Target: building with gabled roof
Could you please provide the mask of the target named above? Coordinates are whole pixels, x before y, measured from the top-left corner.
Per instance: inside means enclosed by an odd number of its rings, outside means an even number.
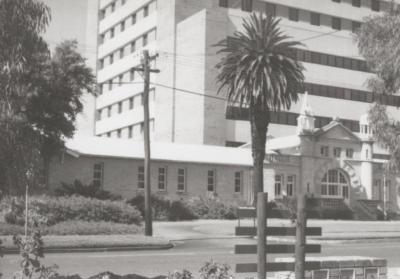
[[[375,212],[380,205],[398,213],[400,204],[398,185],[399,178],[393,174],[385,173],[383,167],[384,160],[375,158],[375,145],[368,122],[361,120],[360,133],[354,133],[338,120],[334,120],[321,128],[314,128],[314,117],[306,96],[299,118],[295,134],[283,137],[269,138],[266,144],[266,156],[264,164],[264,191],[269,193],[269,199],[281,199],[286,196],[294,196],[301,191],[320,200],[328,206],[339,207],[348,207],[355,211],[359,218],[371,218],[371,212]],[[251,178],[252,163],[251,144],[246,144],[238,148],[216,146],[152,142],[151,147],[151,179],[152,191],[172,199],[216,196],[226,200],[238,200],[251,202],[253,198]],[[52,187],[57,187],[60,182],[72,183],[76,178],[85,184],[93,183],[104,189],[129,198],[144,190],[144,150],[142,141],[96,137],[86,137],[67,141],[64,156],[51,164],[49,182]]]

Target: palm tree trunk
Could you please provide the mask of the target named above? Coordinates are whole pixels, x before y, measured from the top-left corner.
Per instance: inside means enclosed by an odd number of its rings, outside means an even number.
[[[264,169],[265,147],[265,143],[267,138],[267,134],[269,122],[269,111],[261,108],[260,106],[254,105],[250,107],[250,112],[251,138],[252,143],[251,145],[253,160],[253,204],[257,203],[256,202],[257,192],[264,192]]]

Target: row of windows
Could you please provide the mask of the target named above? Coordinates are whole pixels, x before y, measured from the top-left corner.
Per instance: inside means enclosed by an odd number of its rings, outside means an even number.
[[[329,86],[317,84],[309,83],[305,83],[305,90],[311,95],[333,98],[340,99],[371,103],[375,101],[385,105],[392,106],[400,107],[400,96],[391,95],[375,94],[372,92],[350,89],[346,88]]]
[[[138,9],[133,13],[119,22],[110,29],[118,28],[118,24],[120,27],[121,32],[125,30],[125,25],[130,23],[131,25],[135,25],[139,19],[147,17],[147,16],[155,10],[156,10],[156,1],[154,1]],[[118,9],[123,7],[126,3],[126,0],[116,0],[111,3],[107,6],[101,10],[99,12],[99,19],[102,20],[107,17],[113,13]],[[129,0],[132,1],[136,1],[134,0]]]
[[[129,98],[110,105],[104,108],[98,109],[96,112],[96,120],[99,121],[103,119],[104,118],[108,118],[112,117],[113,113],[113,112],[119,114],[123,112],[124,111],[132,110],[136,107],[144,105],[143,104],[143,93],[136,95]],[[149,101],[155,101],[155,89],[151,88],[149,92]]]
[[[290,112],[286,112],[280,111],[282,112],[270,112],[270,123],[275,124],[280,124],[284,125],[297,126],[297,118],[300,114]],[[226,118],[230,120],[240,120],[249,121],[249,110],[246,108],[241,108],[232,106],[228,106],[226,113]],[[354,132],[359,132],[360,127],[359,126],[359,122],[353,120],[341,119],[340,122],[349,129]],[[332,118],[319,116],[315,116],[315,127],[320,128],[328,124],[332,121]]]
[[[320,155],[324,157],[329,157],[330,155],[330,151],[329,146],[322,145],[321,147],[320,145]],[[337,158],[343,157],[342,156],[342,148],[338,147],[334,147],[332,150],[332,155]],[[346,148],[345,150],[345,154],[346,158],[353,158],[354,154],[354,150],[351,148]]]
[[[275,175],[275,181],[274,188],[275,196],[280,196],[284,195],[289,196],[294,196],[295,194],[296,176],[294,175],[288,175],[286,178],[286,186],[284,189],[284,175],[282,174],[279,174]]]
[[[146,46],[151,42],[155,40],[156,40],[156,29],[147,32],[143,34],[139,37],[127,44],[121,47],[115,51],[100,59],[99,62],[99,68],[100,70],[104,68],[106,66],[114,64],[115,61],[122,59],[126,56],[133,53],[139,49]]]
[[[120,138],[129,138],[127,139],[136,138],[140,138],[143,136],[144,128],[144,122],[141,122],[136,124],[128,126],[129,127],[122,128],[112,131],[110,131],[99,136],[109,137],[109,138],[113,137]],[[154,131],[155,127],[155,123],[154,119],[150,119],[149,123],[150,127],[150,131]]]
[[[377,200],[383,201],[385,195],[385,201],[389,201],[390,199],[392,185],[392,181],[390,179],[386,179],[383,181],[380,179],[374,179],[373,181],[373,185],[372,194],[373,198]]]
[[[365,61],[358,59],[349,58],[340,56],[333,55],[312,51],[305,50],[301,49],[296,49],[296,56],[297,60],[304,62],[340,68],[358,71],[366,72],[370,72]]]
[[[266,3],[263,1],[243,0],[240,1],[240,6],[241,10],[249,12],[255,11],[255,8],[259,6],[261,2],[262,3]],[[238,0],[219,0],[219,6],[227,8],[230,7],[238,8],[237,1]],[[380,11],[380,1],[378,0],[371,0],[370,5],[371,10],[376,11]],[[269,12],[276,10],[276,5],[272,3],[267,3],[266,7],[266,11]],[[361,7],[361,0],[352,0],[352,6],[357,7]],[[340,0],[332,0],[332,2],[340,3],[342,1]],[[275,14],[271,14],[274,15],[275,17]]]
[[[158,167],[158,174],[157,191],[167,191],[167,183],[168,167]],[[177,183],[176,188],[178,192],[186,192],[187,188],[186,182],[187,178],[187,170],[184,168],[178,168],[176,175],[177,175]],[[206,178],[206,188],[207,192],[216,192],[216,170],[208,170]],[[243,185],[243,172],[239,171],[235,171],[233,179],[233,193],[241,193]],[[144,166],[140,166],[138,169],[138,183],[137,185],[138,189],[144,189]]]
[[[241,9],[248,12],[255,11],[259,11],[264,12],[270,16],[285,17],[292,21],[298,22],[299,21],[306,21],[315,26],[326,25],[336,30],[348,29],[349,31],[356,32],[361,26],[361,22],[356,21],[352,21],[338,17],[334,17],[304,10],[302,10],[274,4],[275,3],[267,3],[259,1],[254,1],[255,5],[253,5],[253,0],[243,0],[241,3]],[[236,5],[228,0],[220,0],[218,4],[222,7],[236,7]]]
[[[380,1],[378,0],[371,0],[370,2],[370,6],[371,10],[376,11],[380,11]],[[352,6],[355,7],[361,7],[361,0],[351,0]],[[332,2],[340,3],[343,1],[341,0],[332,0]]]

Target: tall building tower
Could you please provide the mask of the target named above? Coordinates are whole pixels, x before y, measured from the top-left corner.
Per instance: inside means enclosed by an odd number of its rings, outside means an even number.
[[[312,108],[316,128],[324,126],[338,115],[343,124],[356,133],[360,130],[359,120],[376,96],[367,90],[366,81],[371,75],[354,42],[354,32],[361,26],[363,18],[390,9],[392,1],[367,0],[173,0],[100,0],[98,60],[98,81],[102,92],[96,99],[96,135],[140,139],[142,135],[143,112],[141,102],[143,80],[139,73],[132,72],[131,68],[140,65],[141,51],[146,48],[158,56],[153,66],[162,72],[151,76],[150,114],[153,139],[159,141],[236,146],[250,141],[250,128],[247,110],[226,106],[223,94],[217,94],[218,86],[215,79],[217,74],[215,66],[220,59],[215,44],[242,28],[242,22],[252,11],[266,13],[281,18],[280,26],[288,35],[304,44],[296,50],[297,58],[304,63],[308,101]],[[296,127],[304,92],[300,92],[300,101],[289,110],[273,114],[269,134],[273,136],[282,136],[296,133]],[[388,113],[395,112],[395,105],[400,103],[399,96],[385,96],[381,101],[388,105]]]

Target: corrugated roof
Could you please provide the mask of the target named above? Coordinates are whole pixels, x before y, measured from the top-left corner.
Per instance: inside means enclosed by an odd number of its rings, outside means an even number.
[[[230,165],[252,166],[252,158],[250,149],[244,149],[228,147],[207,145],[198,145],[171,143],[151,142],[151,159],[157,160],[187,162],[204,163]],[[100,137],[78,137],[66,141],[66,148],[71,151],[76,155],[81,155],[101,157],[110,157],[144,159],[144,143],[141,141]]]

